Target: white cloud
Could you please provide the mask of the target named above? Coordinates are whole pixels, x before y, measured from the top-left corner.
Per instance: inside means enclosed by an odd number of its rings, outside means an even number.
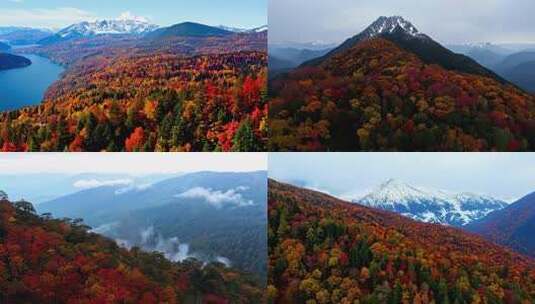
[[[203,199],[207,202],[219,208],[226,204],[231,204],[239,206],[246,206],[254,204],[251,200],[245,200],[240,192],[247,187],[238,187],[234,189],[227,190],[226,192],[220,191],[214,191],[210,188],[195,187],[175,196],[181,198],[198,198]]]
[[[129,11],[126,11],[120,14],[120,16],[116,19],[121,20],[133,20],[143,22],[149,22],[149,19],[145,17],[141,16],[138,16],[133,14]]]
[[[181,262],[189,258],[203,259],[196,254],[191,252],[190,249],[189,244],[180,242],[177,237],[165,238],[151,226],[141,230],[138,236],[134,237],[134,239],[115,239],[116,243],[120,246],[124,248],[130,249],[135,246],[139,247],[148,252],[152,252],[154,251],[162,253],[168,259],[175,262]],[[114,226],[111,230],[106,227],[94,229],[94,232],[109,236],[112,231],[119,226]]]
[[[0,9],[0,25],[37,27],[52,28],[59,28],[67,26],[71,24],[83,21],[91,21],[96,19],[96,16],[87,11],[71,7],[59,7],[61,8],[49,9]]]
[[[75,182],[74,182],[73,186],[76,188],[85,189],[89,189],[106,186],[118,186],[131,185],[134,181],[130,179],[125,179],[103,180],[91,179],[87,179],[85,180],[79,180]]]
[[[115,195],[118,195],[134,191],[138,192],[146,190],[152,187],[152,184],[147,184],[135,185],[131,184],[126,187],[119,189],[115,191]]]

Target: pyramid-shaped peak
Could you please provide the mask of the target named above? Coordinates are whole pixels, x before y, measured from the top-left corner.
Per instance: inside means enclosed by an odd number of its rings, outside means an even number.
[[[412,36],[415,36],[419,34],[419,32],[413,24],[400,16],[391,16],[389,17],[385,16],[381,16],[364,31],[368,37],[373,37],[377,36],[381,34],[389,34],[393,33],[397,31],[401,31]]]

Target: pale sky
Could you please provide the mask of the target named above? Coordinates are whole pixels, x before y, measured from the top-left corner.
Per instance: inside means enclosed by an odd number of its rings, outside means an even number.
[[[535,191],[535,153],[269,153],[269,176],[277,180],[329,193],[342,198],[360,198],[391,177],[418,187],[430,188],[455,192],[469,192],[489,195],[509,201],[515,200]]]
[[[257,27],[267,23],[267,0],[140,0],[94,0],[88,1],[72,0],[0,0],[0,26],[18,26],[56,28],[62,28],[75,23],[100,19],[113,19],[128,12],[131,16],[139,16],[161,26],[166,26],[186,21],[200,22],[210,25],[223,25],[247,28]]]
[[[535,11],[535,1],[529,0],[372,0],[269,0],[269,38],[271,43],[290,42],[310,42],[319,41],[327,43],[339,43],[363,30],[380,16],[400,15],[415,25],[420,31],[425,33],[441,43],[450,44],[476,42],[501,42],[530,43],[535,42],[535,19],[532,15]]]
[[[267,153],[262,153],[0,153],[0,173],[6,175],[48,173],[66,173],[70,174],[91,173],[115,173],[139,175],[171,173],[182,173],[202,171],[229,172],[245,172],[267,170]]]

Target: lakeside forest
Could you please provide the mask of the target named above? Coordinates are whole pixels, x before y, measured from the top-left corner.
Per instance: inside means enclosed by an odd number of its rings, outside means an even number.
[[[20,53],[44,56],[67,67],[61,78],[47,90],[42,104],[0,113],[0,147],[3,152],[26,151],[124,151],[129,152],[154,151],[265,151],[267,137],[267,31],[240,33],[221,30],[195,23],[182,23],[166,28],[162,28],[145,35],[100,35],[48,41],[42,45],[22,49]]]

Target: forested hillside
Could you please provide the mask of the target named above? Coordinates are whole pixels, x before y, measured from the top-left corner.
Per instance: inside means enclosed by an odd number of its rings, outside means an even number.
[[[374,38],[360,42],[349,48],[325,58],[318,66],[303,66],[277,78],[270,83],[270,145],[272,150],[331,151],[357,151],[361,150],[388,151],[523,151],[534,149],[535,144],[535,97],[509,84],[502,83],[493,78],[445,69],[439,65],[426,63],[416,55],[388,40],[381,38]]]
[[[37,210],[41,213],[50,213],[55,217],[84,218],[84,222],[95,228],[100,233],[121,243],[149,248],[157,247],[170,258],[183,259],[187,256],[194,256],[200,260],[210,262],[222,257],[235,268],[253,275],[264,283],[267,275],[266,263],[267,255],[267,171],[258,172],[200,172],[185,174],[160,181],[151,185],[135,186],[105,186],[88,189],[59,197],[51,201],[37,205]],[[181,250],[179,245],[188,246],[188,250]],[[158,246],[165,243],[170,246]],[[146,237],[153,234],[154,238]]]
[[[269,185],[269,229],[268,234],[269,256],[269,268],[268,295],[270,303],[435,303],[516,303],[529,304],[535,302],[535,260],[518,254],[460,230],[439,225],[419,223],[396,214],[345,202],[317,192],[271,181]]]
[[[256,303],[262,299],[263,290],[255,281],[237,271],[217,263],[205,265],[193,259],[189,259],[181,263],[172,263],[157,253],[147,253],[135,248],[127,250],[118,247],[115,242],[88,231],[88,227],[79,219],[69,220],[52,219],[49,215],[38,216],[30,203],[22,201],[12,203],[2,194],[0,198],[0,302],[5,303]]]
[[[493,242],[509,247],[516,251],[530,256],[535,257],[535,238],[532,236],[535,229],[535,193],[531,193],[513,203],[506,208],[498,210],[479,220],[472,223],[464,228],[470,231],[479,234]]]
[[[0,150],[7,151],[251,151],[265,150],[267,139],[267,55],[266,50],[267,32],[246,34],[234,34],[223,37],[168,37],[157,39],[122,37],[98,37],[77,39],[29,49],[23,51],[37,53],[69,67],[62,78],[49,89],[42,104],[9,112],[0,113]]]

